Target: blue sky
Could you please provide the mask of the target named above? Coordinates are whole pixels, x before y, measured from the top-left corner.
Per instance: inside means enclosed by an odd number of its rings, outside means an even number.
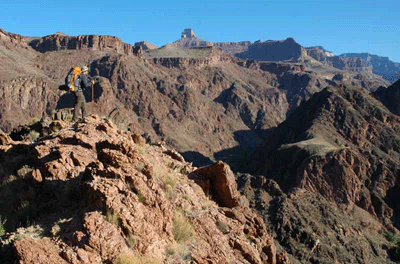
[[[389,57],[392,61],[400,62],[400,1],[390,0],[371,1],[367,0],[302,0],[269,0],[260,1],[256,0],[215,0],[189,1],[159,0],[145,1],[109,0],[87,1],[64,0],[22,1],[24,0],[8,1],[0,2],[0,27],[6,31],[27,36],[43,36],[58,32],[62,32],[69,35],[80,35],[91,34],[119,36],[126,43],[133,44],[138,41],[144,40],[159,46],[177,40],[184,28],[192,28],[198,37],[211,42],[232,41],[280,40],[291,36],[302,46],[322,46],[338,55],[347,52],[366,52]]]

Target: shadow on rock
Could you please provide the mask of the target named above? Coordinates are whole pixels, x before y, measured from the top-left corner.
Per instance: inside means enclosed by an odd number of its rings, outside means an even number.
[[[273,128],[272,129],[255,131],[249,130],[243,130],[234,132],[235,139],[239,144],[237,146],[214,153],[215,159],[223,161],[229,164],[232,170],[236,172],[241,171],[245,169],[247,164],[252,158],[255,152],[257,147],[261,145],[264,139],[272,132]]]
[[[193,166],[200,167],[212,164],[213,162],[210,158],[205,156],[202,154],[198,152],[192,151],[188,151],[186,152],[180,153],[184,158],[186,161],[194,163],[193,164]]]

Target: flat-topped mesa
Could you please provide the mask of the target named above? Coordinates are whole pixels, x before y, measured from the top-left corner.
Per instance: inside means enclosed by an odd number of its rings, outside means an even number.
[[[92,35],[70,36],[63,34],[56,33],[48,36],[43,37],[39,39],[35,39],[30,42],[29,45],[36,50],[43,53],[49,51],[68,50],[72,50],[89,49],[101,51],[110,51],[122,54],[129,55],[136,55],[141,52],[141,47],[135,47],[129,44],[123,43],[119,37],[102,35]]]
[[[245,59],[255,59],[261,61],[295,61],[299,60],[306,55],[304,48],[300,45],[292,38],[286,38],[288,39],[277,41],[270,40],[263,42],[257,41],[249,46],[247,51],[240,53],[236,54],[237,57]]]
[[[217,48],[213,47],[202,47],[184,48],[178,47],[171,45],[172,46],[167,46],[152,53],[150,50],[150,53],[145,55],[147,58],[152,59],[155,64],[158,64],[168,68],[180,68],[184,66],[188,66],[201,67],[205,65],[210,65],[215,64],[221,62],[234,61],[235,58]]]
[[[208,47],[212,46],[217,47],[232,55],[243,52],[248,50],[248,47],[252,44],[250,41],[232,42],[211,42],[203,40],[200,38],[198,38],[193,30],[189,28],[182,30],[181,38],[171,44],[173,45],[185,48],[194,47]]]

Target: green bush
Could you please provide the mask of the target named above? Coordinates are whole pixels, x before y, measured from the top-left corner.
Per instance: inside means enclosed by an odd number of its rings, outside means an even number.
[[[399,238],[395,233],[391,232],[390,233],[386,233],[384,234],[385,238],[389,241],[388,242],[394,246],[398,244],[399,240]]]
[[[393,247],[391,250],[391,254],[395,261],[399,261],[400,259],[400,239],[395,233],[389,232],[391,233],[385,233],[384,235],[385,237],[388,241]]]

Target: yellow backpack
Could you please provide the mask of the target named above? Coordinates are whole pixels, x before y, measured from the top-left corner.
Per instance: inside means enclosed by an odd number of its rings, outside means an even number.
[[[81,73],[81,68],[79,67],[74,67],[70,69],[65,79],[65,82],[69,89],[69,91],[73,92],[75,91],[75,87],[74,86],[76,77]]]

